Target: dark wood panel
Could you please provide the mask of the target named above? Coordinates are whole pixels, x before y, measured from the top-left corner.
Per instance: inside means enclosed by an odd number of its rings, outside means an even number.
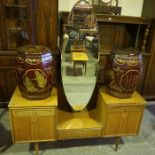
[[[124,23],[129,24],[138,24],[151,25],[151,22],[152,18],[150,18],[146,17],[148,18],[142,17],[143,18],[139,17],[123,16],[108,15],[100,14],[96,14],[96,18],[98,22],[104,22],[117,23],[121,23],[126,24]]]
[[[0,90],[1,88],[0,95],[0,107],[3,106],[1,107],[5,107],[7,106],[12,95],[15,89],[17,83],[16,78],[15,72],[14,72],[13,68],[0,68]]]
[[[143,92],[143,96],[146,96],[144,97],[151,100],[155,100],[155,68],[154,70],[155,62],[155,21],[154,19],[151,30],[150,32],[151,36],[148,43],[148,50],[151,55],[150,58],[148,66],[144,83]],[[155,1],[153,0],[144,0],[144,2],[142,14],[143,17],[150,17],[155,18],[155,9],[154,11]]]
[[[38,42],[40,44],[45,45],[49,47],[51,47],[52,50],[57,50],[57,15],[58,7],[57,0],[38,0],[37,3],[37,11],[36,9],[37,15],[37,24]]]
[[[5,89],[5,76],[3,75],[5,75],[3,71],[0,69],[0,106],[5,103],[2,103],[5,101],[6,97],[6,92],[4,91]]]
[[[97,79],[97,83],[102,84],[103,86],[104,82],[105,70],[106,61],[107,59],[107,55],[100,55],[98,66],[98,70]]]
[[[145,81],[145,77],[147,73],[147,69],[150,58],[150,55],[143,55],[143,71],[139,82],[137,86],[138,93],[139,91],[142,95],[144,83]]]
[[[152,26],[151,35],[150,44],[149,42],[150,47],[150,51],[151,57],[150,55],[149,63],[147,69],[146,76],[144,80],[143,94],[146,98],[151,99],[155,99],[155,68],[154,70],[155,62],[155,42],[154,44],[155,40],[155,20]]]
[[[103,23],[101,22],[97,25],[99,25],[100,39],[100,53],[104,53],[113,51],[115,49],[119,49],[123,47],[123,45],[125,34],[125,26],[119,24],[115,24]]]
[[[17,1],[9,1],[1,0],[0,9],[0,17],[2,21],[2,25],[1,23],[3,29],[2,36],[2,46],[3,44],[2,49],[8,50],[6,49],[14,49],[18,47],[32,42],[32,37],[31,33],[32,27],[31,29],[32,24],[30,18],[30,12],[31,2],[33,1],[28,0],[20,1],[18,4]]]
[[[58,85],[60,82],[60,76],[61,72],[60,74],[61,70],[61,58],[60,51],[58,50],[54,52],[53,55],[53,56],[55,60],[55,68],[54,81],[54,85]]]
[[[56,0],[32,0],[34,1],[29,0],[25,0],[25,4],[27,4],[23,6],[27,9],[27,17],[25,21],[29,23],[28,25],[29,25],[28,29],[30,33],[29,32],[29,37],[30,41],[26,43],[42,44],[51,47],[52,52],[56,63],[55,74],[55,84],[56,86],[59,81],[60,77],[59,78],[60,64],[60,55],[58,50],[57,49],[57,19],[58,1]],[[5,13],[6,13],[8,7],[13,7],[13,5],[5,6],[3,5],[6,5],[5,1],[0,0],[0,27],[2,31],[0,31],[1,37],[2,47],[0,53],[0,106],[6,106],[8,103],[17,84],[16,77],[14,70],[14,61],[16,57],[17,53],[16,54],[16,49],[10,50],[8,50],[6,30],[4,25],[6,24],[4,20],[10,20]],[[13,18],[16,21],[20,20],[17,18],[20,17],[20,11],[16,13],[18,17],[16,18],[15,19],[13,15]],[[18,9],[22,6],[17,6],[17,10]],[[11,11],[9,15],[12,17],[12,16]],[[20,2],[19,1],[19,5],[22,3]]]
[[[155,1],[153,0],[144,0],[143,8],[142,15],[144,17],[155,17],[155,9],[154,11]]]
[[[2,5],[2,1],[0,1],[0,27],[1,41],[1,47],[4,48],[5,46],[5,30],[2,31],[2,29],[4,26],[3,19],[4,21],[3,14]]]
[[[4,106],[3,107],[7,106],[8,103],[16,86],[17,82],[15,73],[14,69],[13,65],[14,67],[14,61],[16,57],[16,55],[7,56],[5,55],[0,55],[0,106]]]

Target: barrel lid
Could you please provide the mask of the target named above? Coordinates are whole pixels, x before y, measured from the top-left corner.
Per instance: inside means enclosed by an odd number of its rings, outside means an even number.
[[[140,51],[134,48],[126,48],[124,49],[115,51],[114,53],[117,55],[118,54],[122,55],[133,56],[141,54],[140,53]]]
[[[25,45],[27,46],[23,46],[17,49],[17,53],[18,52],[26,54],[40,54],[47,53],[51,52],[49,48],[41,45]]]

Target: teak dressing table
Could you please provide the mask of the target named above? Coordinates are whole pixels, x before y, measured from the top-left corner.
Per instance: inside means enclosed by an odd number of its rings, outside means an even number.
[[[40,142],[70,139],[92,138],[95,137],[116,137],[116,145],[115,150],[117,150],[121,135],[122,136],[137,135],[139,131],[144,109],[146,101],[135,91],[131,98],[123,99],[119,99],[109,95],[106,93],[104,88],[98,89],[98,95],[96,103],[96,108],[89,110],[86,109],[82,111],[78,112],[68,111],[64,111],[58,108],[57,89],[53,88],[51,96],[43,100],[28,100],[22,97],[18,88],[17,87],[10,101],[9,106],[9,110],[12,128],[12,134],[13,142],[16,143],[32,142],[35,143],[35,150],[37,155],[38,155],[39,151],[38,143]]]

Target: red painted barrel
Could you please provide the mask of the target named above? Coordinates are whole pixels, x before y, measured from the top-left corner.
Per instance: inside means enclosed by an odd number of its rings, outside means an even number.
[[[18,49],[17,51],[18,55],[16,60],[15,63],[15,67],[18,79],[18,85],[22,95],[23,96],[26,98],[31,99],[43,99],[49,96],[53,86],[54,76],[55,68],[55,64],[52,53],[51,53],[50,49],[44,46],[32,45],[27,45],[29,46],[24,46]]]
[[[120,51],[112,52],[108,58],[107,60],[106,69],[105,79],[106,83],[107,92],[112,95],[121,98],[126,98],[131,97],[132,94],[136,88],[137,85],[140,79],[143,67],[142,59],[142,55],[136,50],[131,48],[129,49],[125,49]]]

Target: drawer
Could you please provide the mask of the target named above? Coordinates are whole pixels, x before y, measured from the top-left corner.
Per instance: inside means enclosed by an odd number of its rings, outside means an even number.
[[[144,106],[143,105],[139,106],[141,105],[138,105],[134,106],[127,106],[125,107],[125,111],[140,111],[144,109]]]
[[[122,106],[124,105],[118,106],[110,106],[109,108],[109,112],[116,111],[135,111],[144,109],[145,106],[143,105],[133,105],[133,103],[130,107],[130,105],[125,106],[127,105]]]
[[[56,119],[56,115],[55,113],[56,109],[45,108],[41,109],[41,108],[32,109],[26,108],[28,109],[13,109],[10,111],[11,113],[12,128],[13,140],[15,142],[31,142],[40,141],[51,140],[55,139],[56,135],[55,136],[56,131],[55,126]]]
[[[54,116],[55,114],[55,109],[19,109],[17,110],[12,110],[12,114],[14,117],[18,117],[33,116]]]
[[[125,109],[125,107],[121,106],[111,106],[113,107],[109,107],[108,110],[110,112],[118,112],[116,111],[120,112],[118,111],[123,112]]]
[[[68,130],[58,130],[58,138],[59,140],[68,139],[77,139],[86,138],[97,137],[101,137],[102,129],[103,128],[95,128],[93,129],[84,129]]]

